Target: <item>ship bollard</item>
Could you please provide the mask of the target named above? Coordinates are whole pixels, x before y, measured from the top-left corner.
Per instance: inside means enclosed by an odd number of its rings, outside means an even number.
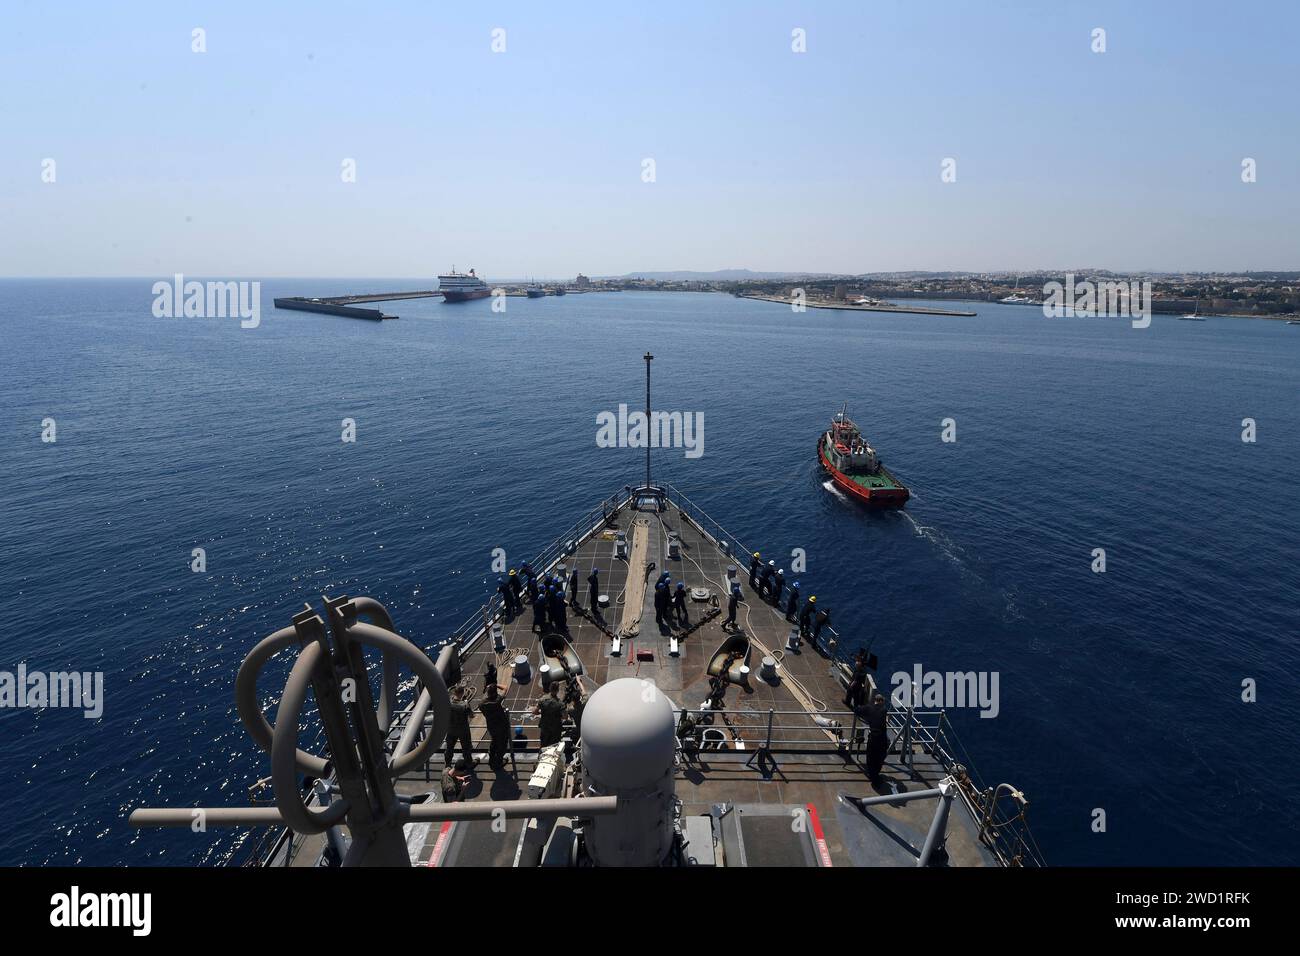
[[[801,642],[800,628],[796,625],[791,628],[787,639],[786,650],[795,651],[799,649]]]
[[[527,656],[521,654],[516,657],[514,661],[514,677],[517,683],[525,685],[531,682],[532,677],[530,664]]]

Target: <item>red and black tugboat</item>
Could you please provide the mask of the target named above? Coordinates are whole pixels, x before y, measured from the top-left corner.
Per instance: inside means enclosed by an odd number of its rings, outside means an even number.
[[[820,438],[818,444],[818,459],[836,485],[858,500],[875,505],[902,505],[910,497],[910,492],[880,461],[875,451],[862,436],[859,427],[846,415],[846,408],[833,418],[831,426]]]

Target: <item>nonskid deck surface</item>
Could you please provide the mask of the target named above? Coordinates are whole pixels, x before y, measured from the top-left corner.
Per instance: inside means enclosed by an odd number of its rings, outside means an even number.
[[[872,489],[901,489],[902,487],[893,476],[883,471],[876,473],[846,472],[846,477],[852,481],[864,487]]]
[[[747,864],[845,865],[914,865],[936,808],[933,799],[872,808],[870,818],[839,800],[840,793],[858,797],[933,788],[946,773],[921,747],[913,747],[913,768],[904,765],[896,742],[884,765],[885,786],[875,790],[862,768],[860,752],[850,759],[837,752],[836,733],[819,727],[809,711],[833,711],[843,721],[845,684],[831,658],[806,643],[798,653],[783,650],[792,625],[748,586],[748,561],[727,556],[672,503],[662,514],[623,507],[564,562],[579,571],[579,601],[585,612],[568,611],[568,640],[584,664],[583,688],[590,694],[604,682],[628,676],[651,681],[678,707],[699,709],[710,692],[705,668],[724,640],[739,632],[752,641],[749,687],[729,686],[717,728],[725,733],[725,749],[703,751],[696,766],[679,765],[675,784],[684,817],[706,815],[719,806],[740,806]],[[462,682],[480,702],[488,663],[495,664],[513,726],[523,725],[534,752],[514,753],[501,773],[487,767],[488,737],[477,711],[471,723],[477,765],[463,799],[495,802],[524,799],[537,754],[538,727],[528,711],[544,692],[537,677],[540,643],[525,596],[525,611],[504,625],[506,653],[497,654],[490,639],[481,640],[463,660]],[[408,834],[414,858],[444,865],[512,865],[523,825],[515,819],[496,831],[486,824],[426,825]],[[691,631],[679,639],[678,655],[670,655],[670,635],[654,624],[654,582],[665,569],[689,590],[703,586],[722,603],[721,611],[701,626],[695,626],[713,605],[689,601]],[[996,861],[977,838],[970,818],[955,807],[948,828],[947,849],[950,865],[990,865]],[[610,655],[611,639],[590,615],[586,578],[594,567],[611,605],[600,621],[610,632],[639,617],[639,634],[623,638],[620,655]],[[437,793],[445,761],[438,750],[423,771],[409,773],[397,781],[399,794]],[[792,822],[798,810],[815,853],[780,850],[772,833],[789,832],[793,824],[776,825],[770,818],[779,815]],[[736,630],[724,630],[726,573],[733,563],[744,594]],[[766,735],[770,711],[775,711],[771,736],[774,748],[816,750],[811,753],[776,753],[776,766],[764,773],[752,759]],[[521,653],[530,659],[534,680],[524,685],[511,680],[512,662]],[[320,839],[314,837],[295,853],[295,864],[311,866]],[[777,679],[768,682],[759,675],[764,656],[778,659]],[[615,532],[627,532],[629,560],[615,557]],[[682,558],[669,559],[668,534],[679,533]],[[456,853],[448,853],[449,830],[463,828]],[[640,606],[628,607],[628,595],[639,595]],[[639,557],[638,535],[644,538],[644,558]],[[736,865],[734,847],[727,864]],[[833,595],[821,598],[833,608]]]
[[[813,847],[818,828],[831,865],[913,864],[935,811],[935,800],[871,809],[873,820],[838,800],[841,793],[859,797],[936,787],[945,771],[917,747],[910,770],[894,746],[883,770],[889,785],[876,792],[857,760],[847,761],[836,750],[836,733],[824,730],[806,710],[844,711],[844,681],[830,659],[806,643],[798,653],[783,650],[792,626],[779,611],[749,589],[748,562],[727,555],[673,504],[660,514],[625,507],[563,563],[578,569],[578,599],[585,613],[568,610],[568,640],[582,660],[586,693],[625,675],[652,681],[679,708],[699,709],[708,695],[707,663],[727,637],[741,632],[752,641],[749,688],[729,687],[722,718],[713,725],[726,733],[725,749],[703,751],[697,766],[679,765],[675,782],[684,817],[706,815],[718,805],[740,805],[748,864],[824,864],[824,860],[798,860],[796,852],[780,852],[771,832],[790,831],[794,823],[770,821],[776,815],[793,822],[797,808],[809,810],[805,819]],[[498,667],[498,684],[511,683],[504,698],[516,727],[522,723],[534,749],[538,740],[536,720],[525,715],[543,693],[537,674],[540,639],[525,601],[524,612],[503,627],[506,653],[498,654],[486,639],[463,660],[463,681],[480,701],[488,662]],[[689,589],[704,587],[722,601],[722,612],[680,638],[677,656],[669,655],[669,634],[654,624],[654,582],[665,570]],[[420,856],[425,861],[433,852],[441,865],[511,865],[522,826],[513,820],[503,833],[479,824],[454,859],[437,843],[446,842],[447,828],[429,827]],[[478,765],[464,798],[475,802],[523,799],[537,753],[517,753],[501,774],[487,768],[485,727],[477,713],[472,723]],[[993,862],[964,813],[953,812],[948,829],[948,856],[951,865],[987,865]],[[624,638],[619,657],[610,657],[611,640],[589,613],[588,576],[595,567],[611,605],[601,621],[611,632],[640,615],[640,633]],[[772,719],[774,745],[798,749],[820,749],[820,753],[775,753],[776,768],[767,773],[748,763],[764,740],[770,710],[786,712]],[[738,631],[723,630],[728,563],[735,565],[745,600],[737,616]],[[399,782],[399,791],[413,794],[436,789],[444,764],[440,752],[423,773],[410,774]],[[535,677],[528,685],[510,681],[512,662],[520,653],[528,657]],[[774,683],[759,676],[764,655],[781,662]],[[629,559],[615,558],[615,532],[627,532]],[[689,601],[690,626],[695,626],[712,605]],[[668,558],[668,531],[681,536],[681,559]],[[862,829],[889,830],[888,839],[863,839]],[[640,595],[640,607],[628,607],[628,594]],[[646,542],[642,560],[637,537]]]

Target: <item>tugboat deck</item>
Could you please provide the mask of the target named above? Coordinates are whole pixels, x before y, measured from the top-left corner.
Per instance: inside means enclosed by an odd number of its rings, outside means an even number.
[[[880,472],[870,473],[848,472],[845,476],[854,482],[866,488],[875,489],[900,489],[904,487],[882,466]]]

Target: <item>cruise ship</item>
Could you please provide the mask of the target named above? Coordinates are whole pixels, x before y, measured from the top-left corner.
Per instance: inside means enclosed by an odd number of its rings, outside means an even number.
[[[444,302],[459,302],[486,297],[490,295],[490,290],[486,282],[476,275],[475,270],[471,269],[468,274],[457,273],[454,266],[450,273],[439,276],[439,290],[444,296]]]

